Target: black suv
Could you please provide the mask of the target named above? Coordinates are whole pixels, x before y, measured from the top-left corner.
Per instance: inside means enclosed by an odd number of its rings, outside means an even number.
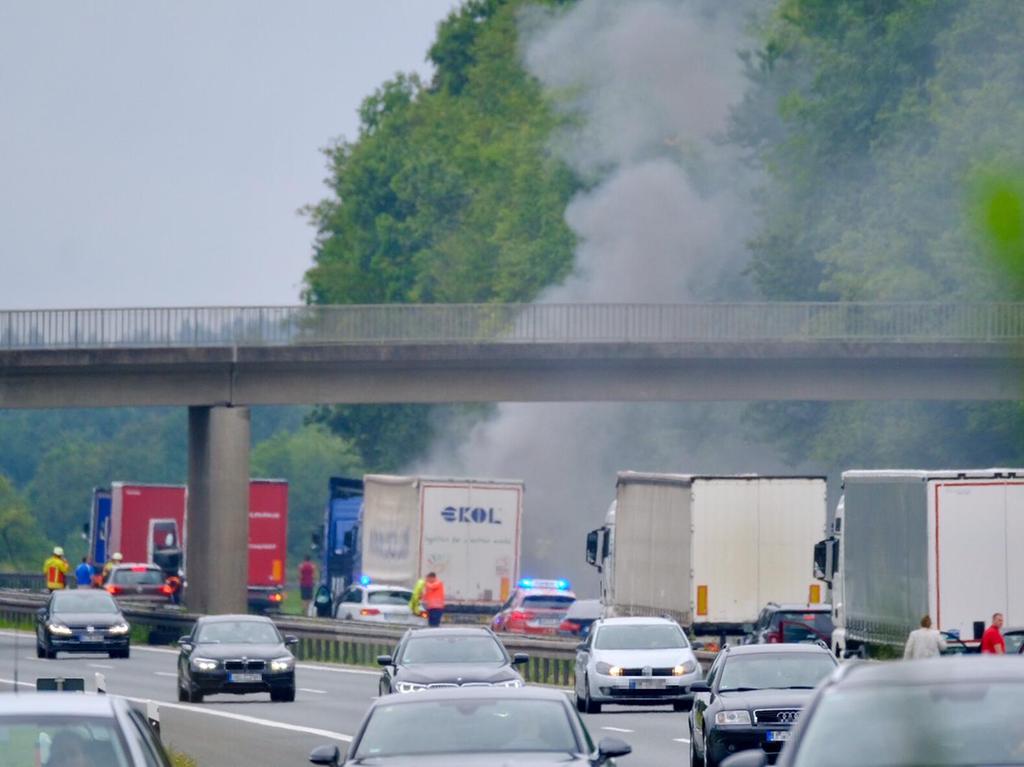
[[[832,612],[831,604],[781,604],[769,602],[762,610],[751,632],[744,640],[744,644],[818,642],[819,640],[830,646],[833,629]]]
[[[702,765],[712,767],[733,753],[749,749],[758,749],[770,763],[776,758],[817,684],[834,672],[839,663],[824,644],[776,644],[724,647],[708,671],[706,681],[692,684],[689,690],[695,695],[689,719],[691,767]]]

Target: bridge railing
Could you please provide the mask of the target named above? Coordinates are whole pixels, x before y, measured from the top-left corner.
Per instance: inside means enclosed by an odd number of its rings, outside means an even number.
[[[783,302],[730,304],[409,304],[278,307],[194,307],[0,311],[0,350],[262,346],[305,344],[603,342],[772,341],[937,341],[1002,342],[1024,340],[1024,303],[820,303]]]

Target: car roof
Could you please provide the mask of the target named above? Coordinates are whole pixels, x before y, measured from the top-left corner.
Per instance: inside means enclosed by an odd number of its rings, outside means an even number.
[[[212,615],[202,616],[197,619],[197,623],[203,623],[201,624],[228,622],[243,621],[267,623],[273,624],[272,620],[265,616],[246,614],[226,614],[222,615]]]
[[[678,625],[674,620],[661,617],[651,616],[649,617],[614,617],[601,619],[595,622],[595,626],[602,625]]]
[[[373,705],[404,704],[433,701],[449,701],[500,699],[553,701],[564,704],[568,703],[568,697],[562,690],[531,686],[519,688],[508,688],[488,687],[484,688],[468,687],[427,689],[412,695],[389,695],[378,698]]]
[[[838,687],[883,687],[938,683],[989,682],[1024,682],[1024,665],[1016,656],[949,656],[903,662],[887,663],[866,662],[853,664],[835,677],[834,682]]]
[[[776,611],[783,611],[824,612],[831,612],[832,608],[831,604],[780,603],[767,603],[766,608]]]
[[[397,585],[375,584],[369,584],[367,585],[360,585],[360,587],[368,591],[399,590],[409,592],[413,590],[405,586]]]
[[[435,627],[410,629],[408,633],[411,637],[434,636],[478,636],[482,635],[486,636],[493,637],[493,633],[489,628],[481,626],[477,627],[473,626],[463,626],[461,627]]]
[[[78,715],[96,717],[113,717],[116,703],[119,699],[115,696],[83,693],[38,692],[0,693],[0,716],[18,715],[59,716]]]
[[[773,644],[730,645],[726,651],[729,657],[736,655],[774,654],[813,653],[821,653],[830,657],[834,657],[829,649],[816,643],[781,643]]]

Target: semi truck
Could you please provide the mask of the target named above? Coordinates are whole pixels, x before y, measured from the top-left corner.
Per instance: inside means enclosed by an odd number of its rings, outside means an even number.
[[[833,607],[833,650],[841,656],[867,652],[873,646],[901,647],[926,614],[931,617],[934,627],[964,641],[977,640],[995,612],[1002,612],[1008,625],[1024,621],[1024,560],[1017,555],[1024,545],[1024,468],[938,471],[902,470],[849,471],[842,473],[842,496],[838,502],[829,536],[814,546],[814,575],[831,587]]]
[[[340,596],[358,575],[360,570],[359,543],[360,516],[363,503],[363,482],[362,478],[330,477],[328,484],[328,499],[325,509],[322,528],[313,534],[313,546],[320,549],[321,567],[321,583],[328,591],[329,595]],[[321,612],[325,615],[330,615],[330,606],[334,599],[324,604]]]
[[[363,477],[364,492],[362,516],[360,526],[361,578],[386,584],[413,586],[417,579],[433,571],[444,581],[447,604],[457,606],[495,606],[507,600],[519,577],[520,541],[524,483],[517,480],[456,479],[416,476],[368,475]]]
[[[120,552],[125,562],[152,562],[161,566],[168,574],[185,573],[187,562],[185,556],[187,536],[187,486],[113,482],[109,488],[94,488],[89,529],[89,558],[99,568],[116,552]],[[250,481],[248,562],[249,574],[249,603],[252,608],[260,610],[272,609],[282,602],[286,570],[288,482],[280,479],[255,479]]]
[[[821,602],[822,586],[812,578],[810,549],[825,531],[827,507],[825,476],[770,476],[752,475],[712,476],[624,471],[617,474],[616,495],[602,527],[587,534],[587,561],[601,572],[602,602],[606,616],[670,616],[698,635],[745,633],[768,601],[812,604]]]

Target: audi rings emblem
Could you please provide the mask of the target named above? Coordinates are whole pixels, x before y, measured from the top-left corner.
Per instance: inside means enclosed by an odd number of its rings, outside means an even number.
[[[784,711],[779,713],[778,720],[781,723],[794,724],[798,719],[799,715],[799,711]]]

